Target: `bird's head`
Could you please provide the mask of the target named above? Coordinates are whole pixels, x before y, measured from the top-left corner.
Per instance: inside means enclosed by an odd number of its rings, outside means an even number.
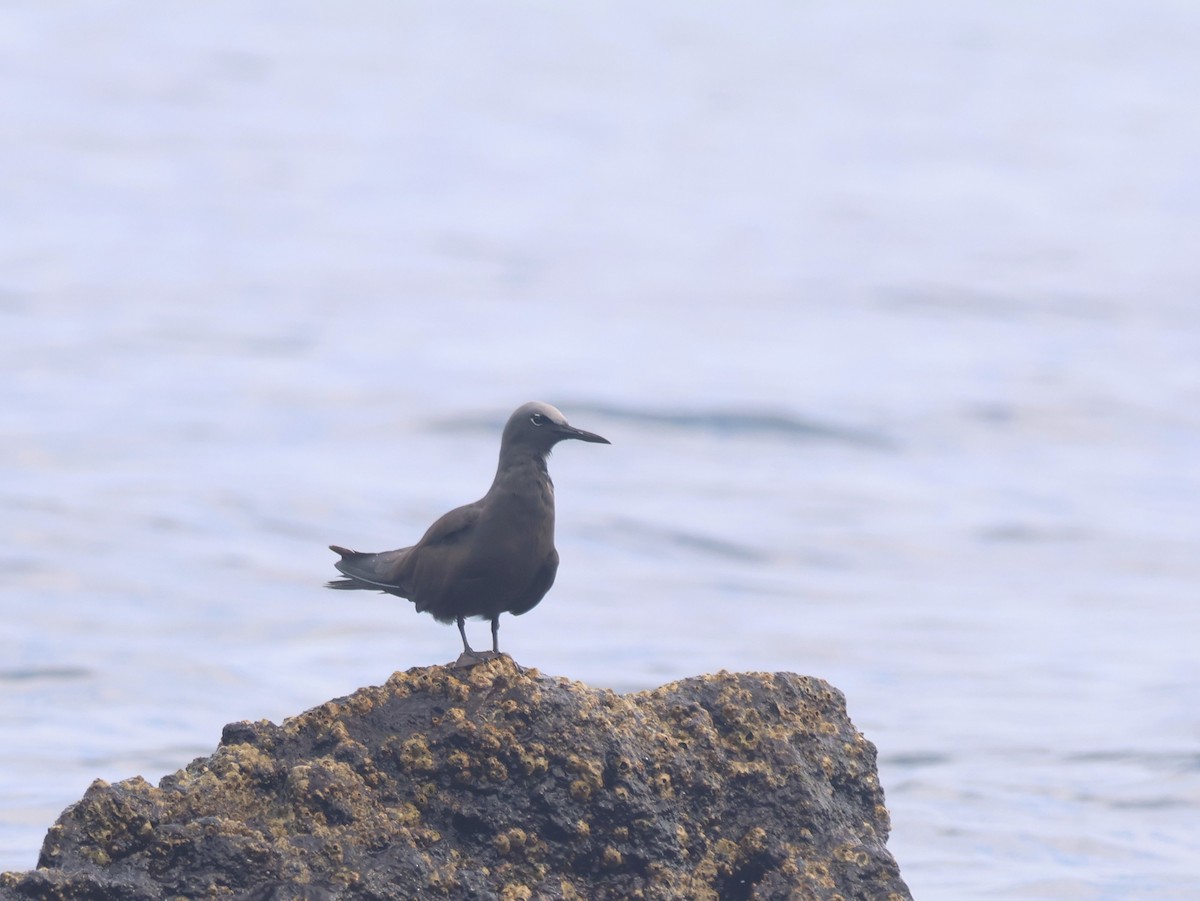
[[[560,440],[575,439],[588,442],[610,444],[608,440],[596,434],[572,427],[557,408],[543,402],[529,402],[518,408],[510,417],[504,429],[502,440],[502,454],[506,448],[527,448],[546,455]]]

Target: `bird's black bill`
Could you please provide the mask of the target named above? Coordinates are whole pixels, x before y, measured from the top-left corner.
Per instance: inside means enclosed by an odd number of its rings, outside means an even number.
[[[586,442],[597,443],[612,444],[609,440],[597,434],[585,431],[568,425],[565,425],[560,428],[564,438],[581,440]]]

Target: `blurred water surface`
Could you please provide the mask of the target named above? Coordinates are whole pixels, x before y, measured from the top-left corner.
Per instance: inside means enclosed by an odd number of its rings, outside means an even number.
[[[222,3],[8,4],[0,12],[0,470],[3,643],[0,647],[0,867],[32,868],[45,830],[94,778],[159,777],[212,750],[225,721],[285,717],[404,668],[452,659],[458,636],[392,598],[326,593],[331,541],[373,551],[412,542],[435,515],[486,490],[504,417],[521,401],[543,398],[613,446],[563,445],[554,456],[562,566],[556,588],[532,615],[502,621],[503,646],[527,666],[627,691],[710,670],[788,670],[824,677],[845,691],[854,721],[877,745],[894,828],[890,844],[917,898],[1192,898],[1200,894],[1200,628],[1200,253],[1200,8],[1175,2],[818,4],[442,3]]]

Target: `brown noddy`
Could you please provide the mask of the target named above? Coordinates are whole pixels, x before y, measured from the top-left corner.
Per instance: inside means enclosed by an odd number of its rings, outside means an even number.
[[[330,548],[342,557],[334,566],[348,578],[327,582],[329,588],[379,590],[413,601],[418,612],[430,612],[440,623],[456,622],[465,648],[457,663],[466,666],[499,655],[498,634],[500,613],[523,614],[538,604],[553,584],[560,559],[554,544],[554,488],[547,469],[547,456],[559,441],[570,439],[609,444],[607,438],[570,426],[559,409],[545,403],[529,402],[516,409],[504,426],[496,476],[487,493],[479,500],[452,510],[436,520],[414,546],[380,553],[358,552],[334,545]],[[491,620],[492,653],[472,651],[466,636],[464,621],[473,616]]]

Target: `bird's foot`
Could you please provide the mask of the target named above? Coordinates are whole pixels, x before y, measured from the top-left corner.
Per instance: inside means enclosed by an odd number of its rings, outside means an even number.
[[[465,651],[449,666],[452,668],[469,668],[479,664],[505,655],[501,652],[491,651],[475,651]]]

